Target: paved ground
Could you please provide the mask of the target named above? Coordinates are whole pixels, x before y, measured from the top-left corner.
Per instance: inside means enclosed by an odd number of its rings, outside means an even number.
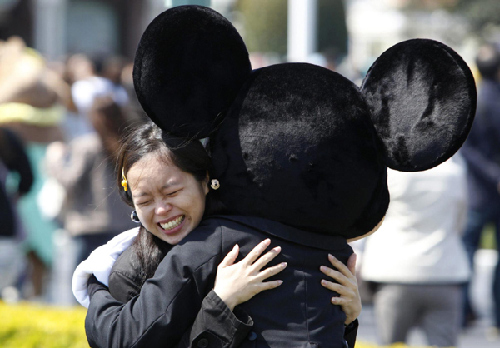
[[[490,294],[491,288],[491,276],[497,257],[496,253],[492,251],[480,251],[476,257],[475,262],[475,271],[472,280],[472,300],[481,318],[475,325],[460,334],[458,348],[500,348],[500,336],[495,341],[489,337],[488,332],[492,322],[491,313],[491,298]],[[360,326],[358,330],[358,340],[364,342],[377,344],[377,333],[374,320],[372,305],[365,305],[359,318]],[[425,346],[425,340],[421,332],[415,330],[410,335],[408,344],[411,346]]]
[[[485,320],[482,320],[473,327],[462,333],[459,339],[458,348],[500,348],[500,339],[494,340],[489,339],[487,334],[489,326],[489,322]],[[377,334],[374,320],[372,307],[365,305],[362,313],[359,319],[360,325],[358,332],[358,341],[368,343],[377,344]],[[408,346],[425,346],[425,340],[421,332],[415,330],[410,335]]]

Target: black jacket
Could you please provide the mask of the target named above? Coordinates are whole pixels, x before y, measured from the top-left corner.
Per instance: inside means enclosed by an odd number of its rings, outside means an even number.
[[[251,318],[237,306],[232,312],[227,306],[217,295],[214,291],[210,291],[204,299],[200,310],[194,323],[183,336],[176,348],[193,347],[202,346],[207,342],[209,347],[215,347],[219,348],[228,347],[238,347],[251,331],[253,323]],[[125,303],[139,295],[143,282],[141,275],[141,267],[134,248],[130,247],[122,253],[113,266],[108,281],[109,291],[112,296],[119,301]]]
[[[275,278],[284,280],[280,288],[261,293],[239,307],[251,316],[254,322],[253,330],[242,343],[240,347],[348,347],[344,338],[345,328],[345,315],[339,306],[329,305],[332,293],[319,283],[325,277],[318,267],[328,264],[327,253],[332,253],[345,264],[352,251],[344,238],[316,235],[264,219],[249,217],[221,217],[205,220],[177,246],[170,251],[159,266],[155,276],[145,283],[139,295],[124,305],[113,299],[107,291],[90,292],[91,300],[86,320],[86,327],[89,344],[94,347],[168,347],[175,346],[191,326],[199,312],[203,300],[213,287],[218,265],[235,244],[239,244],[241,258],[263,239],[270,237],[273,246],[282,245],[282,251],[272,264],[287,261],[288,267]]]

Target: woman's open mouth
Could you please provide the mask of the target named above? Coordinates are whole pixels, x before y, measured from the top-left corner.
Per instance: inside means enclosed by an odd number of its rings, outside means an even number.
[[[176,232],[178,228],[182,223],[184,221],[185,217],[184,215],[181,215],[167,222],[163,223],[158,223],[159,226],[168,234],[174,232]]]

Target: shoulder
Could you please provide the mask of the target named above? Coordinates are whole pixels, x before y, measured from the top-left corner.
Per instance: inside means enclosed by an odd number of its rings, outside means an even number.
[[[200,224],[192,231],[178,244],[173,248],[171,252],[181,248],[182,252],[189,251],[190,256],[192,252],[199,256],[212,253],[220,246],[223,227],[217,219],[205,219],[200,222]]]
[[[109,291],[114,298],[122,302],[126,302],[139,293],[142,285],[142,270],[138,261],[137,255],[133,247],[128,247],[117,259],[112,268],[109,278]]]
[[[188,242],[207,242],[212,240],[216,240],[220,238],[223,230],[225,228],[224,221],[216,218],[207,218],[202,220],[198,226],[190,233],[188,235],[180,244],[184,244]]]
[[[201,221],[199,225],[184,238],[180,243],[173,247],[162,262],[173,262],[176,264],[193,268],[197,268],[203,265],[210,265],[215,262],[220,262],[224,247],[223,237],[227,228],[225,225],[224,220],[220,220],[216,218],[208,218]]]
[[[248,233],[254,232],[259,229],[259,221],[255,221],[250,217],[245,217],[245,219],[240,222],[237,218],[220,216],[213,216],[202,220],[200,224],[179,244],[198,242],[207,243],[216,243],[223,247],[228,243],[232,243]]]
[[[134,274],[141,269],[139,267],[138,258],[134,248],[133,247],[129,247],[122,252],[122,253],[117,259],[112,268],[112,272],[120,272],[125,273],[129,272]]]

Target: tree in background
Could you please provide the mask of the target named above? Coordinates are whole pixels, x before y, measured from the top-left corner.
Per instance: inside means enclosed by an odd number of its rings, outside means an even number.
[[[470,34],[474,36],[483,37],[488,35],[487,31],[493,28],[498,28],[495,30],[499,31],[500,23],[500,1],[496,0],[406,0],[403,9],[408,11],[417,10],[429,10],[442,9],[455,12],[467,19],[470,29]]]
[[[492,27],[500,28],[500,1],[496,0],[457,0],[456,10],[463,14],[468,19],[472,32],[481,37],[486,33],[484,32]]]
[[[317,51],[323,53],[330,64],[337,64],[341,59],[347,55],[347,49],[348,35],[346,17],[346,13],[343,0],[317,0]]]
[[[241,13],[242,17],[243,34],[245,42],[250,52],[274,52],[285,56],[287,49],[287,0],[275,0],[271,1],[265,0],[238,0],[236,3],[236,10]]]
[[[287,49],[287,0],[237,0],[235,9],[242,15],[243,37],[250,52],[274,52],[282,55],[286,55]],[[317,51],[337,57],[344,56],[347,52],[347,30],[345,9],[342,0],[317,0]]]

